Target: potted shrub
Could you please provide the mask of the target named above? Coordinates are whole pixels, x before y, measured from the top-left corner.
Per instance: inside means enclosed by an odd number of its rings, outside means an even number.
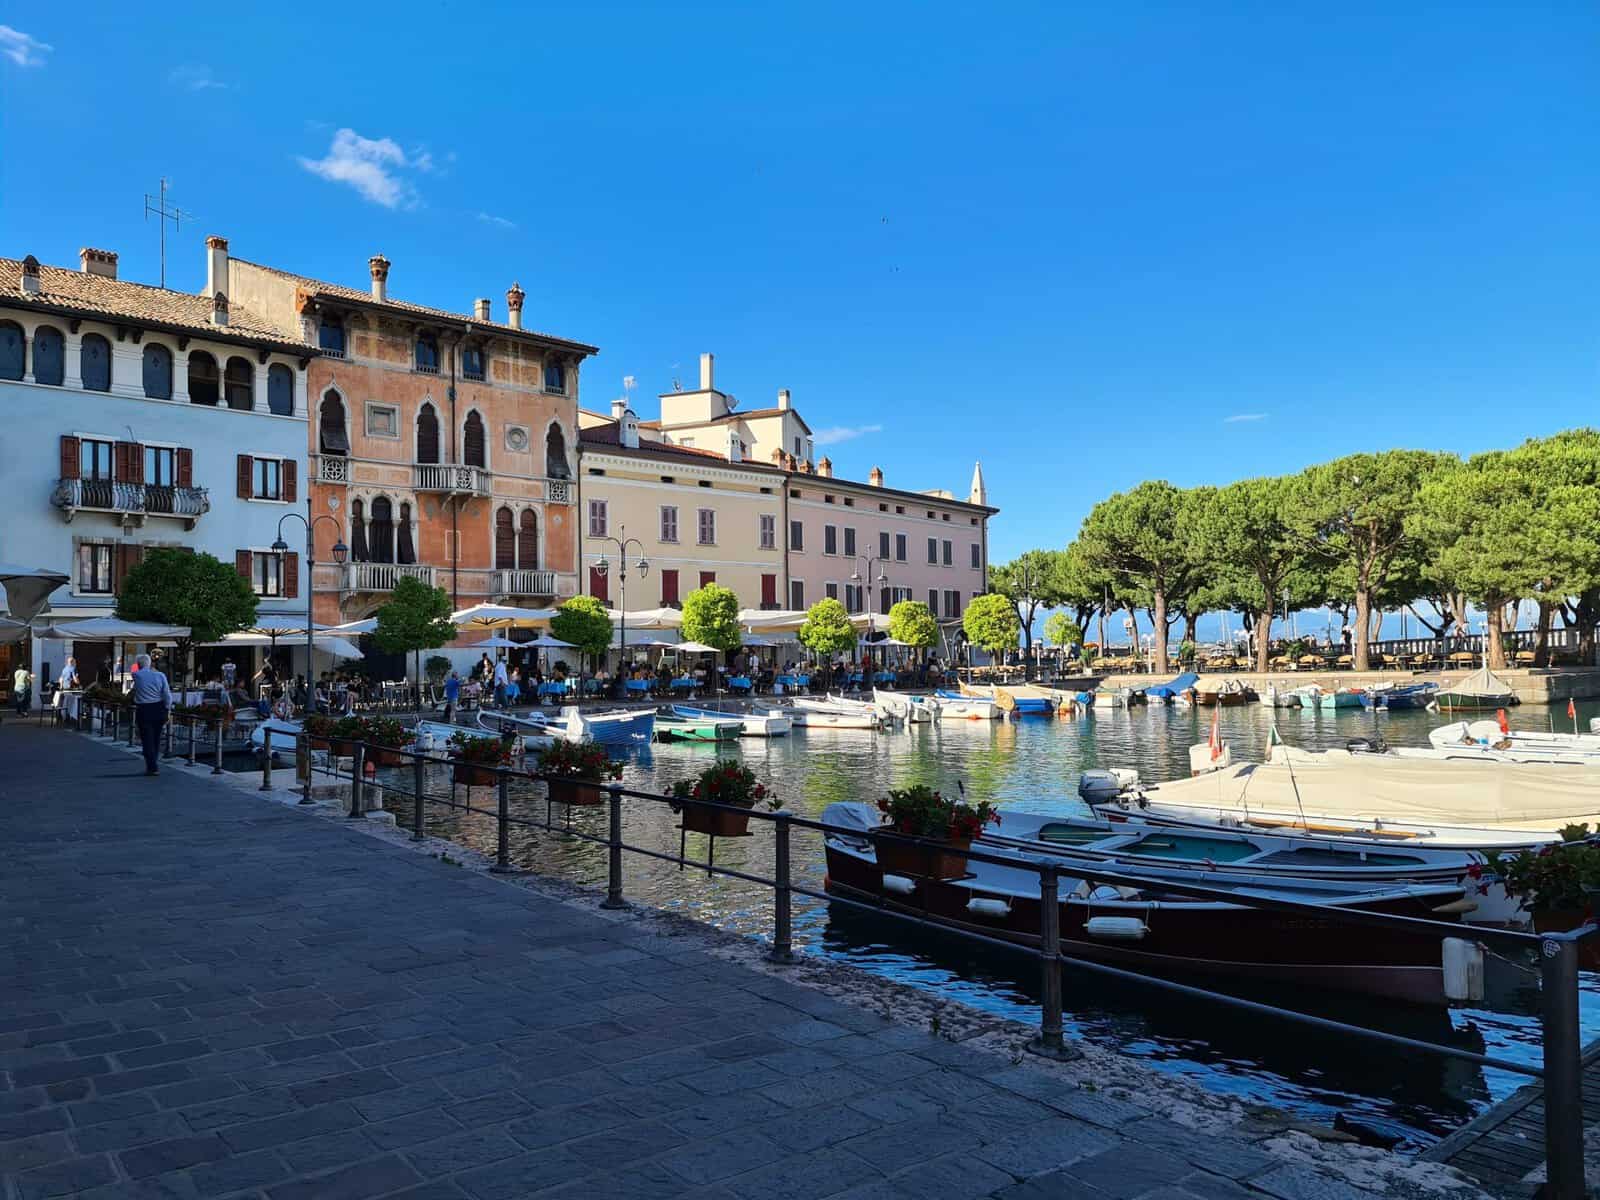
[[[622,764],[610,759],[603,747],[594,744],[582,745],[558,740],[539,755],[536,774],[547,776],[550,799],[554,802],[578,806],[600,805],[606,798],[601,783],[622,777]]]
[[[987,824],[1000,824],[1000,815],[988,801],[974,806],[963,801],[953,801],[923,785],[892,791],[878,805],[894,832],[926,840],[922,845],[883,839],[875,841],[875,854],[880,868],[886,873],[943,879],[963,877],[967,872],[965,852]]]
[[[1472,869],[1472,874],[1480,879],[1480,891],[1485,891],[1496,877],[1529,915],[1535,932],[1567,932],[1595,919],[1595,899],[1600,890],[1600,844],[1596,843],[1587,824],[1568,826],[1561,831],[1562,841],[1533,850],[1524,850],[1508,856],[1488,850],[1484,867]],[[1579,946],[1580,965],[1589,970],[1600,969],[1600,947],[1591,942]]]
[[[494,786],[498,779],[497,769],[509,765],[512,759],[512,741],[493,737],[477,737],[458,732],[450,738],[448,743],[455,761],[452,765],[454,781],[470,786]]]
[[[410,731],[396,719],[383,717],[374,717],[362,720],[362,738],[367,744],[366,759],[380,767],[398,767],[404,765],[407,760],[402,751],[411,739]]]
[[[329,737],[335,725],[334,719],[326,714],[312,714],[306,716],[302,723],[302,729],[307,736],[309,748],[317,750],[328,750],[330,746]]]
[[[332,723],[327,740],[332,752],[339,757],[353,757],[357,743],[364,739],[365,723],[361,718],[352,715],[340,718]]]
[[[721,760],[704,770],[695,780],[681,780],[674,784],[672,792],[679,800],[698,800],[735,807],[744,811],[731,811],[704,807],[692,804],[674,804],[673,809],[681,813],[683,830],[715,836],[742,836],[748,832],[749,812],[759,802],[765,802],[769,810],[777,810],[779,803],[747,767],[731,760]]]

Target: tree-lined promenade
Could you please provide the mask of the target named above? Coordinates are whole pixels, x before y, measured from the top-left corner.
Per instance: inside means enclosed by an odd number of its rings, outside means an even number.
[[[1435,637],[1465,630],[1469,605],[1484,613],[1488,664],[1504,668],[1506,616],[1527,599],[1537,604],[1535,664],[1548,663],[1550,631],[1557,617],[1580,632],[1582,661],[1592,660],[1595,625],[1600,619],[1600,431],[1583,428],[1462,459],[1450,453],[1408,450],[1349,455],[1290,475],[1242,480],[1225,486],[1181,489],[1163,480],[1148,481],[1096,503],[1065,550],[1033,550],[990,570],[990,587],[1014,605],[1025,646],[1031,650],[1033,617],[1042,609],[1065,609],[1046,627],[1054,644],[1077,643],[1096,614],[1143,614],[1154,631],[1154,667],[1170,670],[1168,644],[1180,620],[1184,642],[1194,643],[1199,617],[1208,612],[1233,612],[1253,634],[1257,671],[1268,670],[1270,620],[1294,611],[1327,608],[1341,612],[1353,632],[1353,667],[1366,671],[1378,614],[1406,607]]]

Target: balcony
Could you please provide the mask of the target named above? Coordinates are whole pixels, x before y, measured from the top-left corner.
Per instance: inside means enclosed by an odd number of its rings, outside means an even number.
[[[78,511],[109,513],[121,516],[125,524],[143,524],[148,516],[168,517],[183,521],[186,529],[192,530],[198,519],[210,509],[208,492],[205,488],[120,482],[88,479],[58,479],[50,502],[61,511],[69,524]]]
[[[556,575],[554,571],[523,569],[495,569],[493,577],[493,592],[495,596],[516,597],[552,597],[556,595]]]
[[[488,471],[478,467],[449,464],[434,464],[416,463],[413,469],[413,488],[419,492],[431,492],[470,496],[489,496],[491,488],[491,477]]]
[[[428,586],[434,586],[435,567],[428,565],[363,562],[345,563],[342,569],[342,590],[347,593],[375,593],[392,592],[400,578],[416,578]]]
[[[343,456],[323,454],[317,457],[316,477],[318,482],[341,485],[349,484],[349,460]]]
[[[571,504],[575,501],[572,481],[558,480],[553,480],[546,481],[545,488],[546,502],[556,504]]]

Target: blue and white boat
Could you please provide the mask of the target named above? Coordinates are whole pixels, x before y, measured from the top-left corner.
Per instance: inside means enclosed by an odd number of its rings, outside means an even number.
[[[1362,703],[1365,708],[1372,710],[1426,709],[1433,702],[1439,690],[1438,685],[1430,682],[1410,685],[1380,684],[1367,689],[1362,696]]]
[[[793,723],[791,717],[782,711],[770,710],[731,713],[686,705],[673,705],[670,710],[675,716],[694,721],[741,721],[743,736],[781,736],[789,733]]]

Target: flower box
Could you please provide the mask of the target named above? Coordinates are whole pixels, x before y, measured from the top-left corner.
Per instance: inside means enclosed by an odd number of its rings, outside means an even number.
[[[337,758],[354,757],[356,747],[359,739],[349,738],[330,737],[325,744]]]
[[[377,746],[369,744],[366,753],[366,760],[378,767],[390,768],[404,766],[408,760],[408,756],[401,750],[392,748]]]
[[[454,782],[470,786],[496,786],[498,779],[498,773],[495,767],[463,762],[457,762],[452,765]]]
[[[592,781],[573,778],[550,778],[548,782],[549,798],[552,802],[573,806],[596,806],[605,803],[607,795],[601,784]]]
[[[719,837],[743,836],[747,833],[750,817],[749,808],[733,811],[686,804],[681,812],[683,830]]]
[[[876,840],[875,853],[878,864],[886,874],[939,879],[954,879],[964,877],[968,872],[968,861],[965,853],[970,847],[970,840],[965,839],[919,844],[885,839]]]
[[[325,751],[330,749],[330,743],[327,738],[311,735],[307,735],[307,741],[310,748],[314,750],[321,750]]]

